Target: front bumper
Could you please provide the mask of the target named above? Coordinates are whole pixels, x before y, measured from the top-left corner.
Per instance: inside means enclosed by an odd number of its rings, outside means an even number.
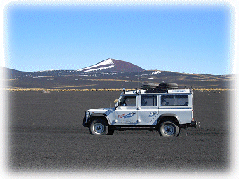
[[[88,115],[87,111],[85,111],[85,115],[83,119],[83,124],[81,124],[85,127],[89,127],[89,125],[88,121],[89,123],[88,119]]]
[[[85,111],[85,116],[84,116],[82,125],[85,127],[89,127],[89,119],[90,115],[88,111]]]
[[[83,120],[83,124],[81,124],[85,127],[88,127],[88,124],[86,122],[86,117],[84,117]]]

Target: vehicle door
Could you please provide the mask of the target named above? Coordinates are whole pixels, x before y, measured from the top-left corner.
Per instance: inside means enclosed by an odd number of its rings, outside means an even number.
[[[136,98],[139,96],[133,95],[125,95],[124,97],[123,95],[119,102],[119,106],[116,108],[115,113],[115,118],[117,122],[115,125],[129,125],[136,124],[137,122],[137,114],[138,116],[137,109],[137,102]]]
[[[140,102],[138,113],[138,117],[139,125],[152,125],[158,117],[158,96],[154,94],[142,94],[139,100]]]

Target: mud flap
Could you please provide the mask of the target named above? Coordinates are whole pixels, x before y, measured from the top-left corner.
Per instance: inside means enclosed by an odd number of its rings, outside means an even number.
[[[108,131],[108,124],[106,127],[106,134],[110,133]]]

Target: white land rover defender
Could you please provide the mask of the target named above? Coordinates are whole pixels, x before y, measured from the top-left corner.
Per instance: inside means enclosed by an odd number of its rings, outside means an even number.
[[[85,116],[83,120],[83,126],[89,127],[90,133],[96,135],[112,135],[115,130],[140,129],[157,130],[161,136],[167,137],[178,136],[181,128],[192,127],[196,127],[197,123],[193,118],[193,93],[191,89],[177,89],[177,84],[173,83],[168,84],[164,83],[158,84],[151,84],[143,85],[142,89],[131,91],[125,91],[124,89],[119,98],[120,99],[115,100],[115,107],[113,108],[90,109],[85,112]]]

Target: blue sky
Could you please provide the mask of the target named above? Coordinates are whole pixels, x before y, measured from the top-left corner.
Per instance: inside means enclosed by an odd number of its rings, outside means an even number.
[[[5,28],[7,48],[7,67],[23,71],[37,71],[55,69],[78,69],[95,64],[100,61],[110,58],[127,61],[139,66],[147,70],[154,69],[169,71],[192,73],[223,74],[230,74],[230,27],[231,19],[230,8],[224,5],[190,6],[143,5],[133,6],[118,6],[114,5],[110,6],[104,5],[99,6],[69,5],[60,5],[56,6],[52,5],[16,5],[12,4],[5,7]]]

